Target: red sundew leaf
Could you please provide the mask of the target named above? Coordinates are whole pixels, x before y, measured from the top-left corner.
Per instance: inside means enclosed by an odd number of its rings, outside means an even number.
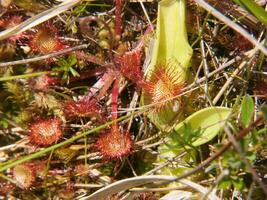
[[[153,31],[153,27],[149,26],[145,32],[144,35],[137,45],[133,50],[125,52],[122,56],[119,56],[115,57],[116,67],[117,65],[118,69],[123,76],[129,79],[134,82],[138,85],[143,82],[144,76],[142,69],[142,62],[141,64],[142,58],[142,50],[144,46],[145,42],[144,41],[144,37],[151,33]]]
[[[12,171],[13,173],[13,177],[16,182],[16,183],[20,188],[24,189],[28,189],[33,186],[34,182],[35,182],[36,172],[34,165],[31,163],[24,163],[19,165],[18,165],[14,167]]]
[[[84,98],[76,102],[72,100],[71,101],[67,101],[64,106],[64,111],[65,115],[69,118],[90,117],[98,117],[102,118],[101,113],[101,108],[97,103],[95,100],[86,98]]]
[[[175,74],[174,66],[170,64],[159,64],[152,74],[151,73],[150,79],[144,82],[143,83],[143,90],[144,102],[151,103],[151,104],[158,103],[155,107],[155,111],[156,111],[160,112],[163,108],[164,110],[165,105],[171,104],[171,106],[174,102],[175,101],[164,102],[169,99],[173,98],[179,94],[182,90],[184,86],[184,83],[180,81],[179,76],[176,72]]]
[[[47,90],[52,86],[60,82],[61,81],[57,78],[47,75],[43,75],[35,78],[32,78],[29,80],[29,84],[30,88],[35,89],[33,90],[45,91]]]
[[[62,122],[60,118],[52,118],[48,119],[41,119],[36,122],[31,124],[29,128],[29,137],[30,141],[34,144],[43,146],[47,146],[56,142],[62,137],[63,133],[62,126]]]
[[[158,5],[157,27],[155,40],[153,42],[153,49],[149,57],[151,59],[146,71],[146,76],[145,80],[149,83],[150,87],[147,92],[144,89],[141,99],[142,105],[149,105],[153,104],[153,108],[155,104],[164,109],[152,109],[148,114],[148,118],[161,130],[168,131],[172,129],[173,125],[178,122],[183,110],[182,102],[182,98],[176,98],[181,93],[179,92],[188,78],[190,61],[192,54],[192,48],[188,42],[186,26],[186,10],[185,1],[161,0]],[[156,102],[156,100],[162,100],[175,99],[176,100],[167,101],[171,103]],[[165,71],[156,69],[163,66],[167,68]],[[160,80],[159,76],[164,78],[164,80]],[[175,83],[173,88],[172,82]],[[166,98],[170,96],[174,98]],[[164,95],[166,91],[168,94]],[[150,97],[151,94],[154,95]]]
[[[168,124],[174,124],[178,120],[181,115],[180,111],[182,107],[182,103],[181,98],[177,98],[182,91],[185,85],[186,84],[180,80],[180,75],[176,70],[176,66],[171,63],[161,63],[156,66],[154,70],[150,75],[149,79],[145,80],[141,84],[143,90],[142,97],[142,102],[146,105],[154,105],[148,115],[155,125],[162,129],[166,130],[171,126]]]
[[[130,133],[126,132],[121,132],[117,126],[112,126],[112,128],[105,132],[100,135],[98,139],[96,144],[96,148],[100,151],[101,155],[106,159],[119,159],[128,155],[132,152],[132,149],[133,143],[131,139]]]
[[[58,29],[50,22],[46,22],[38,27],[36,30],[36,31],[32,36],[30,43],[30,48],[31,46],[32,51],[37,52],[35,53],[46,54],[56,52],[62,50],[68,46],[64,44],[63,43],[59,38],[58,33]]]
[[[126,52],[126,53],[119,57],[118,57],[115,59],[120,72],[125,77],[133,81],[134,82],[139,83],[142,79],[143,81],[143,73],[141,69],[141,50],[137,49],[138,50],[134,49],[133,51]]]
[[[6,16],[1,19],[0,20],[0,28],[8,29],[16,26],[23,22],[23,18],[22,17],[17,15],[12,15],[14,16]],[[25,38],[29,38],[29,33],[25,32],[23,32],[12,36],[7,39],[9,42],[14,43],[18,40]]]
[[[6,195],[10,192],[15,188],[15,185],[9,182],[6,182],[1,180],[0,183],[0,195]]]

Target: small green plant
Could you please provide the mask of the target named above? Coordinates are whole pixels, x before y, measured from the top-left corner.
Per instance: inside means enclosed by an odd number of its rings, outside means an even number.
[[[65,58],[60,58],[56,63],[58,67],[54,68],[53,67],[53,71],[62,71],[63,73],[62,77],[63,81],[69,82],[70,76],[77,77],[81,76],[79,74],[74,68],[77,63],[77,59],[75,55],[70,55],[68,58],[64,59]]]

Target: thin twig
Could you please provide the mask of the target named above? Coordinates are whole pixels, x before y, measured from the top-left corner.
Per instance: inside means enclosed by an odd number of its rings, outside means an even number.
[[[171,164],[172,164],[172,162],[168,160],[168,161],[165,162],[149,171],[142,175],[150,175],[163,168]],[[177,162],[188,153],[185,152],[177,156],[172,160],[175,162]]]
[[[33,58],[25,59],[21,60],[13,61],[8,62],[0,63],[0,67],[2,67],[16,65],[26,64],[43,60],[51,58],[58,56],[74,51],[84,49],[90,46],[88,45],[90,44],[81,44],[83,45],[74,46],[76,47],[67,48],[61,51],[45,55]]]
[[[207,54],[205,50],[204,40],[203,39],[201,35],[200,45],[201,49],[201,52],[203,63],[204,74],[206,79],[205,81],[205,85],[204,89],[207,101],[208,101],[211,106],[213,105],[210,98],[209,91],[208,79],[207,75],[209,74],[209,69],[207,61]]]
[[[247,64],[248,63],[247,61],[243,61],[234,71],[231,76],[232,77],[229,77],[221,89],[217,94],[215,98],[214,98],[212,103],[215,105],[221,97],[225,92],[234,79],[243,69]]]
[[[149,17],[144,5],[142,1],[140,0],[139,1],[139,2],[141,6],[146,18],[148,21],[149,25],[152,29],[153,33],[154,32],[154,28]]]
[[[228,18],[210,5],[206,2],[203,0],[194,0],[198,5],[202,7],[214,16],[235,30],[243,36],[260,50],[266,55],[267,55],[267,49],[259,42],[253,37],[243,28],[236,23],[232,21],[232,20]]]
[[[229,170],[224,170],[216,179],[213,184],[209,189],[205,195],[203,196],[201,200],[206,200],[207,196],[212,192],[213,192],[216,185],[218,185],[221,180],[224,180],[222,179],[229,175]]]
[[[10,28],[1,32],[0,33],[0,40],[3,40],[13,35],[18,34],[29,29],[38,25],[62,13],[71,8],[80,2],[82,1],[80,0],[65,0],[64,2],[54,7],[44,11],[44,12],[37,14],[16,26]]]

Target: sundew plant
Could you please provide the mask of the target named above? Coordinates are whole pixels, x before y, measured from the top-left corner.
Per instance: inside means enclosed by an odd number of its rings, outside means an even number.
[[[43,200],[75,199],[84,200],[176,200],[189,199],[230,200],[235,199],[262,200],[267,198],[267,105],[267,69],[266,26],[267,22],[266,1],[242,0],[226,1],[201,0],[21,0],[0,0],[0,199]]]

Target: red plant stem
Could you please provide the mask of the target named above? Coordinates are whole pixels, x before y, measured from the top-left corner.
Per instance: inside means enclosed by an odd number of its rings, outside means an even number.
[[[120,78],[117,78],[115,81],[113,86],[111,99],[112,105],[112,120],[116,120],[117,118],[118,99],[119,93],[119,88]],[[116,124],[117,123],[113,124],[116,125]]]
[[[124,0],[116,0],[115,3],[115,35],[121,37],[121,17],[122,1]]]

